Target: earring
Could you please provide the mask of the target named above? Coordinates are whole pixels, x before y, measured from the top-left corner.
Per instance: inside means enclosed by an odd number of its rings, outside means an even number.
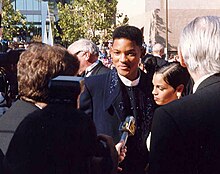
[[[180,99],[181,95],[180,93],[177,93],[177,98]]]

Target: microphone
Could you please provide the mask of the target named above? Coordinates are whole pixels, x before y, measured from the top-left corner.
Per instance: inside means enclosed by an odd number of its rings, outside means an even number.
[[[122,131],[123,132],[121,137],[121,141],[123,140],[125,143],[126,144],[128,136],[134,136],[136,128],[135,122],[135,118],[132,116],[127,116],[124,122],[121,123],[119,127],[119,131]]]

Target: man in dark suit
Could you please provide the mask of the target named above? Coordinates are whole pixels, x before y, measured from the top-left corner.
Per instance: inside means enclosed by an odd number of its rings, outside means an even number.
[[[220,18],[215,16],[205,16],[203,17],[197,17],[184,28],[181,34],[179,48],[179,55],[182,66],[186,66],[195,83],[193,87],[193,94],[187,96],[159,108],[155,112],[152,128],[151,146],[150,153],[150,174],[192,174],[196,173],[205,174],[215,174],[220,173],[220,116],[219,118],[220,109],[219,105],[220,101],[220,56],[219,52],[220,48]]]
[[[154,56],[157,67],[158,68],[162,67],[163,65],[167,64],[167,61],[163,58],[165,57],[164,50],[164,46],[162,44],[158,43],[154,44],[156,45],[153,45],[152,51],[152,55]]]
[[[122,173],[131,174],[141,174],[145,173],[145,168],[148,162],[148,152],[146,146],[146,139],[149,133],[154,107],[153,99],[151,94],[152,88],[151,80],[147,74],[146,74],[138,68],[142,51],[142,46],[143,38],[141,30],[133,26],[122,26],[115,29],[113,33],[113,44],[110,51],[115,69],[114,69],[107,73],[97,76],[90,77],[85,79],[85,91],[81,94],[80,101],[80,108],[93,118],[98,133],[103,133],[112,136],[116,144],[120,141],[121,132],[119,130],[119,125],[124,121],[126,117],[130,115],[135,117],[137,129],[134,136],[129,137],[126,145],[127,147],[127,153],[125,159],[121,164],[122,169]]]
[[[4,155],[1,149],[0,150],[0,173],[3,173],[3,163]]]
[[[99,60],[98,59],[99,54],[99,50],[96,44],[91,41],[87,39],[80,39],[72,43],[68,48],[68,50],[71,54],[76,55],[80,62],[79,75],[84,77],[88,77],[94,75],[102,74],[107,72],[111,70],[110,69],[103,65],[103,63]]]

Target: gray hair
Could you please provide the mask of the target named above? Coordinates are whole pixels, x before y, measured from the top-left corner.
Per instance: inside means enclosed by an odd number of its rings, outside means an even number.
[[[158,53],[162,50],[164,50],[164,46],[162,44],[158,43],[155,43],[157,44],[153,45],[152,51],[154,52],[158,52]]]
[[[80,39],[78,40],[73,43],[68,47],[68,51],[72,54],[75,54],[81,51],[87,51],[94,55],[97,55],[98,57],[99,53],[99,49],[96,44],[91,41],[87,39]]]
[[[197,17],[187,25],[183,30],[180,36],[179,50],[180,49],[181,50],[183,58],[186,64],[189,71],[203,75],[212,73],[216,73],[220,72],[220,17],[214,16],[205,16],[201,17]]]

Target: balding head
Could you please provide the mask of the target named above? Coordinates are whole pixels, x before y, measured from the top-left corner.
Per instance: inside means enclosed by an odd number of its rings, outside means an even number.
[[[86,69],[87,68],[91,65],[98,60],[99,50],[96,44],[91,41],[87,39],[79,39],[73,43],[68,47],[68,51],[72,54],[76,56],[80,62],[79,74],[83,73]]]
[[[76,54],[83,51],[86,52],[90,52],[90,54],[98,56],[99,54],[99,50],[96,44],[91,41],[87,39],[80,39],[78,40],[73,43],[68,47],[68,51],[72,54]]]
[[[158,54],[161,58],[163,54],[164,56],[164,46],[162,44],[158,43],[156,43],[153,47],[152,49],[153,53],[153,55],[158,56]]]

